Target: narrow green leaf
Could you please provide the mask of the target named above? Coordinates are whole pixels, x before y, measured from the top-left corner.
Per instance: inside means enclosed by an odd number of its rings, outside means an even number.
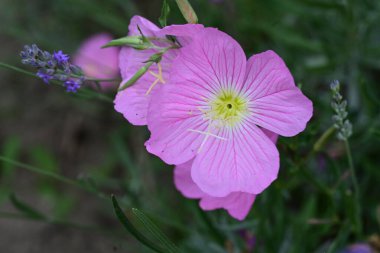
[[[14,194],[11,194],[10,196],[10,200],[14,207],[26,215],[30,218],[38,220],[45,220],[46,218],[43,214],[35,209],[34,208],[18,199]]]
[[[141,211],[135,208],[131,209],[133,215],[137,218],[139,222],[143,225],[145,229],[161,243],[165,246],[169,253],[173,253],[178,252],[180,251],[178,247],[172,242],[170,240],[158,227],[157,225],[153,223],[151,219],[148,217]]]
[[[113,195],[112,197],[112,201],[115,213],[119,220],[128,231],[138,240],[143,244],[151,249],[156,252],[161,253],[166,253],[168,252],[158,246],[153,243],[136,229],[135,227],[126,216],[120,207],[115,197]]]
[[[167,18],[169,15],[170,11],[170,7],[168,3],[167,4],[167,0],[163,0],[163,3],[161,11],[161,16],[159,18],[159,22],[162,27],[168,26],[167,25]]]

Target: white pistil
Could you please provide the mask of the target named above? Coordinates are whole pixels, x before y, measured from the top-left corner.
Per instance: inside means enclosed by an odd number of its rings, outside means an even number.
[[[210,120],[207,128],[206,131],[202,131],[193,129],[188,129],[188,131],[199,133],[206,136],[205,137],[204,139],[203,139],[201,144],[198,150],[198,152],[199,154],[205,144],[209,137],[213,137],[220,140],[227,141],[227,139],[211,133],[210,130],[210,129],[212,125],[212,120]]]
[[[226,138],[218,136],[218,135],[213,134],[209,132],[202,131],[198,130],[190,129],[188,131],[194,132],[202,134],[209,136],[211,136],[221,140],[227,140]]]

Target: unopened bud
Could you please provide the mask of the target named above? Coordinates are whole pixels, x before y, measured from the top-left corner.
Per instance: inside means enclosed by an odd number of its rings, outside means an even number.
[[[144,41],[142,37],[140,36],[127,36],[122,38],[121,38],[110,41],[110,42],[103,46],[101,47],[104,48],[118,46],[127,46],[132,47],[136,49],[142,50],[147,49],[151,47],[151,44],[148,42]]]
[[[195,24],[198,22],[198,19],[196,14],[190,3],[189,4],[188,0],[176,0],[176,2],[182,14],[188,23]]]

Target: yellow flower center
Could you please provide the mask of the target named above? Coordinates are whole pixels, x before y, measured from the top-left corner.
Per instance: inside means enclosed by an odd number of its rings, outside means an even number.
[[[243,120],[245,115],[248,113],[248,100],[237,92],[230,90],[222,90],[219,94],[210,99],[204,99],[208,104],[199,108],[199,109],[203,115],[204,119],[208,121],[208,125],[206,131],[202,131],[193,129],[188,129],[188,131],[195,132],[201,134],[205,136],[198,150],[199,153],[205,144],[209,137],[212,137],[224,141],[228,140],[211,132],[215,131],[215,129],[223,127],[232,127]],[[191,110],[189,113],[192,114]]]
[[[242,96],[235,91],[227,90],[222,90],[216,97],[209,102],[210,109],[207,113],[208,118],[216,122],[217,127],[220,124],[224,126],[232,126],[241,121],[244,117],[244,116],[248,111],[248,106],[247,99]]]

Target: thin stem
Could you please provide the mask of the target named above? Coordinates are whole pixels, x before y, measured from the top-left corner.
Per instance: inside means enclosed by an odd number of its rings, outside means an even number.
[[[332,197],[332,193],[330,189],[317,180],[315,176],[311,174],[311,172],[305,169],[305,166],[303,166],[312,156],[321,151],[329,139],[335,131],[335,130],[334,126],[331,126],[331,127],[327,129],[315,143],[313,147],[308,153],[297,165],[298,168],[303,174],[314,186],[331,199]]]
[[[361,235],[362,231],[361,216],[360,195],[358,182],[356,174],[352,155],[350,145],[348,140],[344,140],[345,147],[349,165],[350,172],[352,180],[354,191],[354,196],[355,216],[355,221],[354,219],[355,225],[355,231],[358,238],[359,239]]]
[[[102,82],[120,82],[120,79],[116,78],[102,79],[89,77],[85,76],[85,80],[89,81]],[[76,78],[82,78],[83,76],[78,75],[74,74],[72,74],[69,76]],[[64,73],[61,71],[59,71],[59,73]]]
[[[64,226],[76,228],[84,230],[95,231],[99,233],[103,234],[117,238],[120,238],[125,236],[125,234],[120,231],[108,231],[108,230],[101,227],[96,226],[92,225],[81,224],[63,220],[46,218],[47,219],[34,219],[22,214],[18,213],[13,213],[4,211],[0,211],[0,220],[1,218],[12,219],[24,219],[30,221],[41,222],[59,226]]]
[[[331,136],[335,133],[336,129],[335,126],[332,126],[326,130],[322,135],[315,143],[313,147],[313,152],[318,152],[322,150],[322,149],[325,145]]]
[[[30,165],[15,161],[6,157],[2,156],[0,156],[0,160],[19,167],[30,171],[39,174],[50,177],[54,179],[67,184],[72,185],[85,190],[89,192],[94,193],[94,191],[85,185],[78,181],[73,179],[68,178],[50,171],[34,167]],[[109,199],[102,194],[98,193],[96,194],[101,198],[107,199],[108,200]]]
[[[103,101],[111,103],[113,103],[113,99],[103,94],[92,91],[88,89],[80,89],[79,92],[74,94],[76,96],[80,96],[85,97],[87,96],[91,98],[96,98]],[[35,73],[33,73],[17,67],[1,62],[0,63],[0,67],[3,67],[20,73],[36,78],[38,78]],[[61,86],[63,86],[62,83],[58,82],[59,81],[52,80],[51,83]],[[106,80],[108,79],[103,79]]]
[[[83,94],[85,96],[83,97],[89,96],[91,98],[96,98],[105,102],[109,103],[113,103],[113,99],[106,95],[101,93],[95,92],[91,90],[87,89],[79,89],[78,93],[75,93],[75,95],[79,96]]]
[[[111,79],[102,79],[87,77],[85,77],[85,80],[99,82],[120,82],[121,80],[116,78],[115,80],[115,78]]]
[[[37,76],[33,73],[17,67],[1,62],[0,61],[0,66],[8,69],[22,73],[26,75],[32,76],[35,77]]]

